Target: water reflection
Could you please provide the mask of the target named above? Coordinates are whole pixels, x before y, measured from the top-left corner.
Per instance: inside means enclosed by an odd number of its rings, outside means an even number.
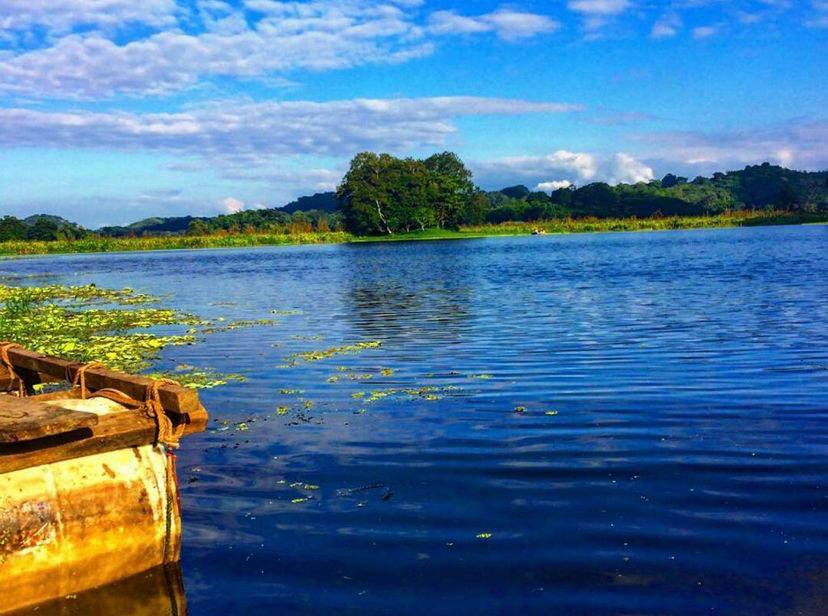
[[[120,616],[185,616],[187,612],[182,573],[178,564],[157,568],[110,585],[60,599],[12,613],[8,616]]]
[[[343,268],[342,291],[345,305],[341,316],[366,337],[390,340],[401,338],[416,338],[419,334],[432,336],[437,332],[442,340],[452,340],[460,335],[470,317],[475,277],[473,261],[461,258],[449,243],[430,244],[426,258],[416,242],[412,244],[373,247],[369,257],[365,247],[350,247],[342,252]]]

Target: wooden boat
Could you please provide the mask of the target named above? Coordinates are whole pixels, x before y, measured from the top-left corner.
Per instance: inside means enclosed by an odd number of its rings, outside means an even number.
[[[83,365],[40,355],[13,345],[0,345],[0,388],[11,392],[0,396],[0,579],[3,587],[0,613],[6,613],[118,581],[179,560],[181,529],[174,451],[180,437],[206,428],[207,415],[195,391],[167,382],[111,371],[97,364]],[[37,383],[67,379],[73,385],[70,389],[38,395],[32,390]]]

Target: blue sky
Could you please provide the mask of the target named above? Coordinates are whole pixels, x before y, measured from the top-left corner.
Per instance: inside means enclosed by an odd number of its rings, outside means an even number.
[[[692,176],[767,161],[802,169],[828,169],[828,0],[570,0],[525,2],[388,0],[379,3],[360,0],[285,2],[271,0],[0,0],[0,214],[56,213],[90,226],[129,222],[152,215],[206,215],[283,204],[300,195],[335,188],[353,153],[367,149],[414,156],[451,148],[472,167],[478,184],[489,189],[517,183],[548,190],[566,183],[642,181],[674,171]]]

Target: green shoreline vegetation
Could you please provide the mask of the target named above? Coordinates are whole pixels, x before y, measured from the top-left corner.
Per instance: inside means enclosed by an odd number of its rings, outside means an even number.
[[[537,233],[570,233],[657,230],[818,223],[828,222],[828,171],[812,172],[796,171],[766,163],[695,179],[672,175],[631,184],[596,182],[577,187],[564,180],[537,185],[557,187],[545,192],[518,185],[487,192],[474,185],[472,173],[454,152],[442,152],[421,160],[363,151],[354,157],[336,192],[320,193],[300,199],[281,208],[263,208],[210,217],[149,218],[126,226],[103,227],[93,232],[60,217],[36,214],[23,220],[10,216],[0,217],[0,255],[21,255],[213,248],[243,248],[259,246],[335,243],[384,240],[453,239]]]
[[[239,248],[274,246],[428,240],[469,239],[492,237],[530,235],[539,231],[551,234],[678,230],[785,225],[822,224],[828,223],[828,213],[772,211],[730,212],[708,216],[682,216],[639,218],[613,218],[603,219],[592,217],[580,219],[569,218],[532,222],[509,222],[463,226],[456,229],[430,229],[375,236],[358,236],[343,231],[331,232],[304,232],[295,234],[257,233],[231,233],[200,235],[172,235],[145,237],[91,237],[45,241],[33,241],[21,240],[0,242],[0,257],[85,253],[105,253],[139,251]]]

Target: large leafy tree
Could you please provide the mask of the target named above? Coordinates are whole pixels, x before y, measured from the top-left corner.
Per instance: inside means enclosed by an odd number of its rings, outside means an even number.
[[[392,234],[392,212],[393,206],[388,182],[390,169],[395,159],[387,154],[377,154],[370,152],[361,152],[352,159],[350,167],[337,190],[337,198],[345,219],[346,228],[357,235]]]

